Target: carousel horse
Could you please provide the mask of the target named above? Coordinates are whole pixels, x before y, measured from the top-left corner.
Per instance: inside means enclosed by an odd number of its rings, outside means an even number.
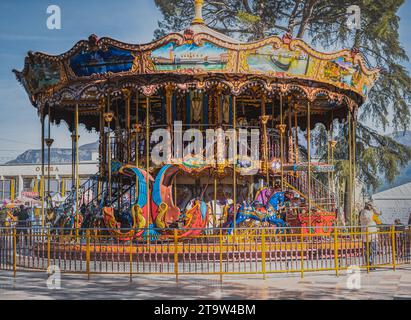
[[[103,217],[100,213],[101,212],[101,208],[99,208],[93,205],[91,205],[91,206],[87,208],[84,217],[84,219],[81,226],[82,229],[89,229],[98,230],[104,228],[105,228]]]
[[[229,200],[224,201],[216,200],[218,201],[212,200],[207,203],[214,213],[214,209],[215,207],[215,212],[208,224],[208,227],[211,228],[215,226],[217,227],[221,226],[223,222],[227,219],[228,214],[227,213],[231,203],[230,204]],[[216,221],[214,223],[214,216]]]
[[[252,220],[256,221],[260,223],[267,223],[274,226],[279,227],[285,227],[286,223],[282,219],[278,218],[276,213],[271,207],[267,210],[263,207],[264,210],[261,210],[261,208],[257,208],[250,204],[245,203],[237,208],[236,222],[236,226],[240,227],[245,221]],[[226,234],[231,234],[233,230],[234,226],[233,211],[235,207],[231,207],[229,211],[229,220],[224,224],[223,228],[228,229]]]
[[[50,226],[53,231],[57,231],[53,229],[61,229],[70,227],[71,215],[72,214],[67,214],[68,210],[68,209],[63,206],[59,206],[61,207],[52,207],[47,209],[46,212],[46,224]]]
[[[131,213],[125,212],[124,209],[121,213],[125,223],[127,220],[127,226],[128,231],[120,230],[126,225],[118,222],[115,216],[115,211],[113,207],[103,207],[103,220],[110,233],[118,237],[123,241],[128,241],[134,238],[140,238],[146,230],[143,229],[147,227],[146,223],[148,220],[148,209],[147,204],[150,200],[147,190],[147,173],[144,171],[134,166],[127,165],[120,168],[120,173],[137,179],[138,187],[138,194],[135,203],[131,205]],[[148,174],[148,179],[152,180],[151,176]],[[150,233],[154,235],[155,231]]]
[[[153,186],[152,203],[152,208],[153,220],[157,229],[161,232],[170,232],[166,230],[173,227],[181,221],[183,225],[178,231],[178,237],[181,238],[183,237],[199,235],[207,226],[211,209],[204,201],[197,199],[192,199],[187,205],[183,212],[173,201],[172,182],[177,173],[182,169],[178,166],[170,165],[166,165],[158,173]]]
[[[284,207],[284,203],[285,199],[284,192],[277,192],[270,196],[266,192],[262,193],[260,192],[257,196],[255,201],[251,204],[245,201],[244,201],[242,205],[237,205],[236,226],[240,226],[244,222],[251,219],[257,221],[261,223],[267,223],[271,225],[275,225],[277,227],[286,227],[286,222],[282,219],[277,216],[278,211]],[[234,205],[229,210],[229,218],[223,227],[228,229],[227,233],[230,235],[234,227]],[[265,200],[264,202],[260,202],[259,200]]]
[[[17,222],[17,217],[13,215],[13,211],[11,210],[6,210],[5,215],[3,219],[4,226],[6,227],[10,227],[16,224]]]
[[[77,214],[73,213],[70,207],[64,204],[58,207],[51,207],[47,209],[46,214],[46,223],[50,228],[50,233],[56,236],[63,237],[58,239],[61,241],[66,241],[66,236],[71,241],[75,230],[80,230],[82,226],[84,218],[81,214]]]
[[[209,194],[209,198],[211,199],[217,196],[217,199],[208,201],[207,203],[212,210],[213,214],[210,218],[208,225],[208,228],[218,227],[222,227],[223,223],[227,221],[229,208],[233,205],[233,200],[230,194],[231,188],[223,189],[220,188],[217,192],[217,195]]]
[[[271,188],[261,188],[257,193],[255,197],[255,201],[257,201],[265,206],[267,205],[268,201],[270,198],[272,193]]]

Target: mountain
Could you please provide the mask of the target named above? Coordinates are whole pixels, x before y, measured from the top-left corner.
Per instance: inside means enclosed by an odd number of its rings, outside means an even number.
[[[390,137],[395,139],[398,143],[400,143],[409,147],[411,147],[411,131],[405,131],[405,134],[402,130],[402,132],[397,132],[390,135]]]
[[[399,186],[406,183],[411,182],[411,162],[409,162],[408,165],[401,170],[399,176],[395,179],[393,183],[390,184],[386,182],[382,184],[382,186],[375,192],[379,192],[384,191],[391,188]],[[390,135],[390,137],[394,139],[396,141],[409,147],[411,147],[411,131],[406,131],[404,132],[397,132]]]
[[[41,150],[27,150],[15,159],[6,163],[10,165],[21,164],[41,164]],[[72,153],[71,149],[59,148],[51,148],[50,153],[51,163],[71,163],[72,159]],[[87,144],[79,147],[79,158],[80,162],[85,161],[89,161],[93,160],[93,154],[98,152],[99,146],[99,142]],[[48,163],[48,153],[46,147],[45,154],[45,162]]]

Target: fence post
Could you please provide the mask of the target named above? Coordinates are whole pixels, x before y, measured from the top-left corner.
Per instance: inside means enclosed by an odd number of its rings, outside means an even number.
[[[48,227],[47,230],[47,264],[48,262],[47,266],[47,270],[48,270],[50,266],[51,254],[51,238],[50,227]]]
[[[13,270],[14,278],[16,277],[17,265],[17,251],[16,253],[17,247],[16,249],[17,243],[17,234],[15,226],[13,229]]]
[[[179,273],[178,266],[178,240],[177,229],[174,229],[174,270],[176,278],[176,282],[178,282],[178,277]]]
[[[371,272],[370,271],[370,249],[369,238],[369,234],[368,227],[366,227],[366,233],[365,231],[366,241],[366,263],[367,273]]]
[[[262,231],[262,235],[261,233],[262,239],[262,268],[263,278],[265,281],[266,277],[266,248],[265,233],[265,229],[263,226]]]
[[[396,268],[396,234],[395,227],[394,224],[391,228],[392,244],[392,263],[393,269],[395,272]]]
[[[301,227],[300,230],[300,246],[301,264],[301,278],[304,278],[304,254],[303,249],[304,241],[304,237],[303,232]]]
[[[339,274],[339,256],[338,239],[338,229],[336,225],[334,228],[334,259],[336,275],[338,278]]]
[[[219,235],[219,254],[220,272],[220,282],[224,281],[223,280],[223,266],[222,262],[223,252],[223,245],[222,238],[223,240],[222,233],[222,228],[220,228]]]
[[[86,269],[88,280],[90,280],[90,231],[88,228],[86,231]]]
[[[133,237],[131,237],[130,241],[130,245],[129,249],[130,253],[129,257],[130,263],[130,282],[132,282],[133,272]]]

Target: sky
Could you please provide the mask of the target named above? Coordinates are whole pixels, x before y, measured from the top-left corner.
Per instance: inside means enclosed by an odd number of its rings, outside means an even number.
[[[127,43],[145,43],[151,41],[158,22],[161,18],[161,14],[154,4],[154,0],[59,0],[0,0],[0,150],[0,163],[13,159],[27,149],[39,149],[41,141],[41,128],[36,109],[31,105],[26,93],[11,71],[13,69],[22,70],[24,63],[24,59],[28,51],[40,51],[56,55],[67,51],[72,48],[77,41],[87,39],[89,35],[94,33],[100,37],[107,36]],[[408,0],[399,13],[401,18],[400,33],[402,43],[411,57],[411,0]],[[53,126],[51,130],[51,135],[55,140],[53,147],[60,147],[69,148],[71,144],[70,134],[66,126],[63,122],[59,127]],[[62,30],[48,30],[46,22],[48,17],[47,10],[48,5],[57,5],[61,8],[62,22]],[[96,134],[81,130],[80,145],[96,141],[98,138]],[[407,63],[407,67],[411,71],[411,63]]]
[[[153,0],[67,0],[63,1],[53,0],[0,0],[0,148],[0,163],[13,159],[27,149],[38,149],[41,144],[41,128],[36,109],[32,106],[25,91],[15,78],[12,69],[22,70],[24,66],[24,60],[28,51],[39,51],[55,55],[63,53],[72,48],[77,41],[86,39],[93,33],[101,37],[106,36],[130,43],[141,43],[150,42],[153,38],[153,33],[157,26],[157,21],[162,17],[159,11],[155,6]],[[51,135],[55,140],[53,147],[71,147],[70,134],[66,126],[63,122],[60,127],[52,126]],[[48,17],[47,8],[51,4],[60,6],[62,21],[61,30],[48,30],[46,21]],[[99,136],[80,130],[80,145],[96,141]]]

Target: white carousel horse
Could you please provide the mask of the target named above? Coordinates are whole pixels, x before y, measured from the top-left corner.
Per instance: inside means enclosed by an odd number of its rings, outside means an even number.
[[[213,200],[209,201],[208,204],[210,207],[212,211],[212,215],[210,215],[209,223],[208,224],[208,228],[219,227],[223,224],[225,219],[227,219],[227,217],[225,217],[226,212],[224,211],[226,210],[234,204],[233,199],[229,198],[230,199],[226,199],[225,203],[218,200],[217,201]],[[214,219],[216,220],[214,223]],[[215,213],[214,211],[215,208]]]

